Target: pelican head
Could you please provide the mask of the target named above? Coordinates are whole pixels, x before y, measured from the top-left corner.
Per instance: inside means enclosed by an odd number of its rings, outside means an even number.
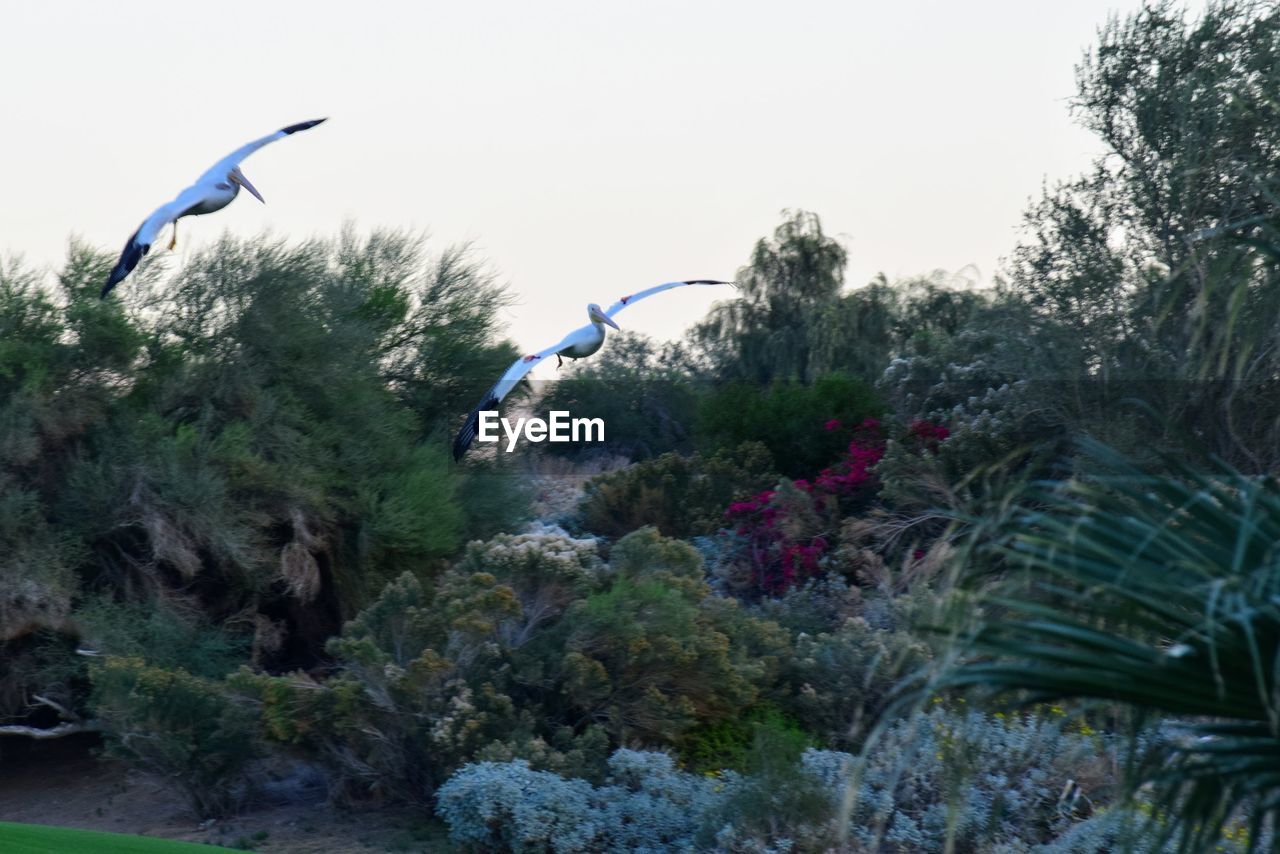
[[[620,327],[607,315],[606,315],[598,304],[592,303],[587,308],[589,317],[592,323],[602,323],[608,325],[620,331]]]
[[[228,175],[228,180],[243,187],[258,200],[265,204],[265,199],[249,181],[237,165]]]

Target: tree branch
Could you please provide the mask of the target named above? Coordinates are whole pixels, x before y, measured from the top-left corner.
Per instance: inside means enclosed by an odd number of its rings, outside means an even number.
[[[0,726],[0,736],[21,736],[39,740],[53,739],[67,736],[82,732],[101,732],[101,726],[96,721],[75,721],[60,724],[52,728],[48,729],[19,725]]]
[[[20,736],[40,740],[54,739],[83,732],[101,732],[101,725],[95,720],[86,721],[59,703],[41,695],[32,695],[32,700],[57,712],[64,722],[47,729],[23,725],[10,725],[0,726],[0,736]]]

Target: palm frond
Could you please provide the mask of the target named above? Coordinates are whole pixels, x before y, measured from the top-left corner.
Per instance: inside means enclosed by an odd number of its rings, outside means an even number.
[[[1006,569],[1005,582],[983,599],[989,614],[970,634],[970,655],[943,675],[942,685],[1016,692],[1029,701],[1076,699],[1100,700],[1174,716],[1178,721],[1136,771],[1133,786],[1150,786],[1160,819],[1151,826],[1184,850],[1201,850],[1232,824],[1247,821],[1252,845],[1280,818],[1280,485],[1271,477],[1249,477],[1220,464],[1205,472],[1172,462],[1172,474],[1151,475],[1105,445],[1089,444],[1084,450],[1109,473],[1091,480],[1039,484],[985,554]]]

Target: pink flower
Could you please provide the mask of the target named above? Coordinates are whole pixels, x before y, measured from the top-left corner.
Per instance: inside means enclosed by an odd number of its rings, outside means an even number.
[[[909,426],[909,434],[928,445],[935,446],[949,437],[950,432],[947,427],[922,420],[916,420]]]
[[[836,418],[833,418],[824,423],[824,429],[827,431],[833,431],[838,429],[842,426],[840,420]]]

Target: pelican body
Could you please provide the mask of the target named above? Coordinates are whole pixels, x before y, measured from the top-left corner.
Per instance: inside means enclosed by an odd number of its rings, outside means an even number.
[[[241,170],[239,163],[255,151],[269,143],[300,131],[309,129],[327,120],[319,119],[288,126],[274,133],[244,145],[209,169],[172,201],[156,209],[139,227],[126,244],[101,293],[103,298],[137,266],[166,225],[174,223],[174,236],[169,245],[170,250],[176,245],[176,222],[183,217],[213,213],[229,205],[243,188],[261,202],[266,201]]]
[[[563,358],[578,359],[589,357],[602,349],[606,336],[605,326],[620,329],[612,317],[628,306],[647,297],[673,288],[692,285],[733,285],[733,283],[719,280],[684,280],[662,284],[622,298],[603,311],[595,302],[587,306],[589,324],[569,333],[556,344],[543,350],[517,359],[470,413],[455,439],[453,446],[454,459],[459,461],[477,436],[480,412],[494,410],[505,396],[530,372],[536,363],[551,355],[555,355],[560,363]]]
[[[562,341],[563,348],[556,351],[557,359],[566,358],[575,360],[589,357],[601,349],[606,338],[605,325],[611,326],[615,329],[621,329],[597,304],[591,303],[587,309],[590,323],[567,335]]]

